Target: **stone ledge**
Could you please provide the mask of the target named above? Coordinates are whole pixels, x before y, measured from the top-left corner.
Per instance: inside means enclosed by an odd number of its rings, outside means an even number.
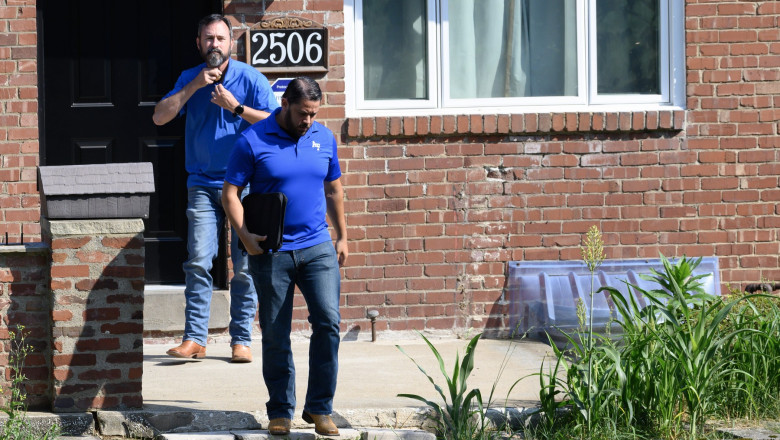
[[[23,253],[48,253],[50,250],[49,246],[45,243],[39,242],[32,242],[34,243],[14,244],[4,245],[0,245],[0,254]]]
[[[93,436],[98,434],[95,425],[93,414],[89,413],[63,414],[55,414],[47,412],[31,412],[25,413],[35,433],[42,433],[46,431],[55,424],[60,426],[64,435],[79,436]],[[8,419],[8,415],[4,413],[0,413],[0,427],[4,426]]]
[[[144,224],[142,219],[106,219],[84,220],[51,220],[42,216],[41,222],[43,230],[49,230],[51,234],[57,236],[80,235],[115,234],[135,234],[143,232],[145,229]]]

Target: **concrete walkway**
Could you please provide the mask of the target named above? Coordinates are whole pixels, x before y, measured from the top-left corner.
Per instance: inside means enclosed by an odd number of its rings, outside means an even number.
[[[255,360],[248,364],[230,364],[230,348],[227,342],[208,344],[206,358],[198,361],[185,361],[168,356],[164,353],[175,344],[147,343],[144,347],[143,393],[145,414],[167,415],[173,419],[168,421],[169,433],[159,437],[167,439],[193,438],[193,431],[208,431],[215,439],[267,437],[265,406],[268,396],[261,374],[261,344],[259,339],[251,345]],[[405,333],[403,338],[380,336],[379,341],[361,340],[343,341],[340,348],[340,372],[333,417],[342,432],[341,438],[363,437],[370,430],[370,438],[381,437],[386,429],[396,439],[403,430],[403,435],[418,440],[428,439],[429,433],[422,431],[427,422],[424,403],[409,398],[397,397],[399,393],[417,394],[437,402],[442,402],[434,387],[407,355],[414,359],[446,390],[446,383],[433,354],[420,336]],[[481,339],[477,345],[473,372],[467,381],[468,389],[479,388],[486,403],[493,388],[492,407],[517,413],[533,407],[538,399],[538,374],[542,361],[551,352],[548,346],[537,342]],[[300,336],[292,343],[296,368],[296,393],[298,404],[292,430],[300,436],[313,436],[312,426],[305,423],[300,418],[308,373],[308,340]],[[468,340],[451,337],[431,337],[432,342],[443,358],[448,375],[452,374],[456,355],[463,356]],[[188,421],[186,425],[176,426],[182,417]]]
[[[268,395],[262,382],[259,340],[252,345],[255,362],[247,364],[229,364],[230,350],[227,342],[210,343],[207,348],[207,357],[200,361],[183,361],[167,356],[164,352],[175,344],[148,341],[144,346],[143,409],[134,411],[98,411],[93,414],[54,415],[40,414],[40,424],[50,424],[51,417],[59,417],[54,422],[82,435],[64,436],[58,440],[100,440],[127,438],[152,438],[159,440],[277,440],[266,429],[268,421],[264,407]],[[444,387],[444,379],[431,351],[419,337],[384,338],[376,342],[363,340],[343,341],[341,346],[339,381],[333,416],[340,430],[340,436],[329,438],[339,440],[435,440],[426,415],[425,405],[415,400],[398,397],[399,393],[417,394],[437,402],[442,402],[429,380],[396,345],[421,364],[440,386]],[[494,385],[492,418],[513,422],[537,404],[539,387],[538,373],[545,358],[551,359],[551,349],[545,344],[526,340],[518,341],[483,339],[477,344],[474,370],[467,383],[468,389],[479,388],[486,401]],[[308,342],[301,337],[292,344],[298,373],[296,385],[299,405],[289,440],[316,440],[319,436],[300,417],[308,372],[307,359]],[[467,340],[453,337],[438,337],[431,340],[444,359],[447,372],[451,374],[456,353],[464,354]],[[751,439],[774,439],[777,433],[763,429],[723,429],[724,433]]]
[[[173,345],[157,344],[145,344],[144,349],[143,395],[146,409],[174,409],[244,411],[264,411],[268,395],[262,379],[261,346],[260,341],[255,341],[252,346],[255,361],[247,364],[231,364],[229,343],[216,343],[207,345],[207,357],[200,361],[183,361],[164,354]],[[421,402],[396,396],[400,393],[418,394],[435,401],[439,398],[433,386],[426,377],[396,345],[418,362],[440,385],[445,386],[445,381],[433,354],[420,337],[416,339],[365,341],[346,341],[341,343],[339,380],[334,405],[334,412],[362,409],[393,409],[425,406]],[[477,345],[473,372],[467,382],[469,389],[480,388],[485,401],[495,383],[494,404],[498,406],[529,406],[538,400],[539,378],[528,376],[539,372],[541,363],[550,350],[547,345],[535,342],[481,339]],[[308,372],[308,340],[293,342],[298,406],[302,407],[305,395]],[[457,353],[464,354],[468,340],[450,338],[431,340],[444,359],[447,372],[451,375]],[[509,392],[510,386],[523,377],[521,381]],[[499,370],[504,363],[504,371]]]
[[[252,344],[255,361],[247,364],[231,364],[229,342],[208,343],[206,359],[200,360],[182,360],[168,356],[165,352],[177,344],[148,339],[144,346],[143,409],[131,411],[98,411],[93,414],[53,415],[41,414],[40,425],[57,423],[68,432],[81,434],[75,437],[61,437],[61,440],[134,438],[218,440],[273,439],[266,430],[268,421],[265,409],[268,394],[262,381],[259,339]],[[442,402],[433,385],[408,356],[416,360],[446,392],[445,379],[432,352],[418,334],[381,334],[376,342],[346,335],[341,343],[339,380],[332,417],[341,430],[339,438],[345,440],[435,440],[424,403],[409,398],[397,397],[399,393],[417,394],[438,403]],[[477,345],[473,371],[467,381],[467,389],[479,388],[486,404],[493,389],[491,414],[506,421],[537,405],[539,383],[537,373],[550,348],[539,342],[481,339]],[[306,424],[301,417],[308,373],[308,339],[299,335],[293,339],[293,351],[297,372],[296,381],[297,409],[290,438],[297,440],[315,440],[313,425]],[[468,341],[451,335],[445,337],[428,335],[443,358],[448,376],[452,374],[456,355],[462,359]],[[47,418],[60,417],[47,422]]]

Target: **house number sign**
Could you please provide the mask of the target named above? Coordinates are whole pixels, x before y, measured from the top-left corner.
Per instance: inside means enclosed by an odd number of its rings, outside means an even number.
[[[292,17],[284,17],[258,23],[246,33],[246,45],[248,57],[247,63],[264,72],[327,72],[328,46],[327,29],[309,20]]]

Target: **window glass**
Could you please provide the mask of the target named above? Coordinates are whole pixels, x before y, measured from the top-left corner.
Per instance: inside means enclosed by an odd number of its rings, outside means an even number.
[[[426,6],[426,0],[372,0],[363,2],[362,32],[363,38],[363,52],[364,100],[413,99],[428,99],[428,72],[426,47],[428,38]]]
[[[659,0],[597,0],[596,12],[597,18],[597,91],[601,94],[661,94],[659,50]]]
[[[577,96],[577,29],[575,0],[449,0],[448,23],[450,97],[454,99],[545,96]]]
[[[564,107],[568,111],[586,111],[591,108],[685,105],[685,0],[345,0],[347,112],[385,114],[412,111],[417,114],[484,113],[496,107],[507,111]]]

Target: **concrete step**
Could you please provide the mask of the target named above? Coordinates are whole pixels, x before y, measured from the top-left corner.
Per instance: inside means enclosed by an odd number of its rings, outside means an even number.
[[[179,336],[183,333],[185,304],[184,285],[147,285],[144,291],[144,337],[154,337],[160,335],[166,335]],[[210,333],[218,335],[224,333],[229,325],[230,313],[230,301],[229,290],[213,290],[209,325]]]

